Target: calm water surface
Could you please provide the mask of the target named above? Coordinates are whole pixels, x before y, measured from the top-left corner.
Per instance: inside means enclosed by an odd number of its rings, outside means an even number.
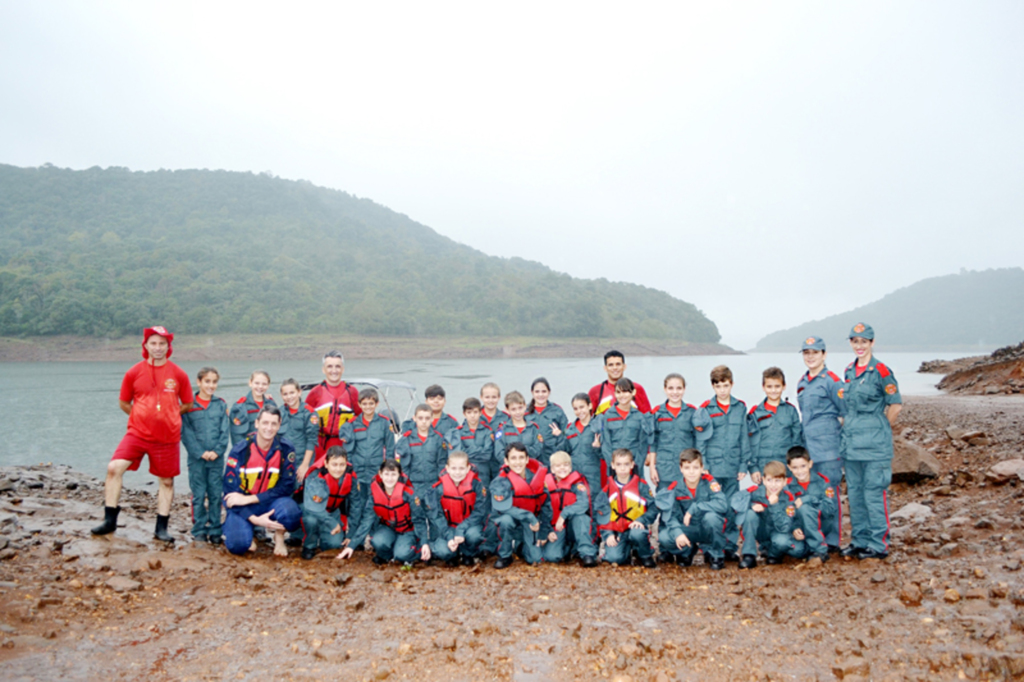
[[[0,413],[7,430],[0,442],[0,464],[64,463],[101,477],[109,458],[125,431],[127,418],[118,407],[119,384],[130,363],[92,362],[59,362],[51,363],[0,363]],[[533,378],[545,376],[552,387],[552,399],[571,415],[571,396],[605,379],[601,358],[585,359],[403,360],[353,360],[346,363],[345,379],[372,378],[408,381],[416,386],[418,403],[426,386],[437,382],[447,390],[447,410],[461,420],[461,404],[465,398],[479,395],[479,387],[488,380],[498,383],[504,393],[517,389],[527,395]],[[733,394],[751,405],[763,399],[760,380],[762,370],[773,365],[783,368],[787,378],[786,396],[795,404],[796,383],[804,369],[799,352],[737,356],[627,357],[627,375],[644,386],[653,404],[664,400],[662,381],[669,372],[681,372],[687,380],[686,402],[698,405],[713,396],[708,377],[710,369],[719,364],[730,365],[736,380]],[[258,367],[271,373],[273,395],[277,398],[281,381],[292,376],[303,384],[322,380],[319,358],[305,362],[269,362],[227,361],[213,363],[222,375],[218,394],[231,404],[246,393],[249,374]],[[936,395],[939,376],[915,373],[922,360],[962,357],[976,352],[959,354],[913,353],[878,353],[878,358],[892,368],[904,395]],[[127,474],[126,485],[143,486],[152,482],[144,464],[141,471]],[[828,367],[839,374],[853,356],[849,353],[833,353]],[[406,391],[392,391],[393,405],[403,415],[410,402]],[[204,362],[180,362],[192,378]],[[188,490],[184,474],[176,480],[178,490]]]

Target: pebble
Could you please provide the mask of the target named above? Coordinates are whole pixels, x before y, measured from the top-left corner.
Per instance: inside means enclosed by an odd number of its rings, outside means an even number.
[[[871,583],[882,583],[886,582],[887,578],[882,572],[877,572],[871,576]]]
[[[15,557],[17,553],[13,548],[9,547],[0,551],[0,560],[7,560],[11,559]]]
[[[904,586],[899,595],[899,599],[907,606],[918,606],[922,603],[923,595],[921,590],[917,584],[909,583]]]
[[[945,591],[943,599],[949,603],[956,603],[960,601],[961,597],[960,593],[954,588],[950,588]]]
[[[141,590],[142,586],[141,582],[121,576],[115,576],[106,581],[106,586],[115,592],[121,593],[125,592]]]

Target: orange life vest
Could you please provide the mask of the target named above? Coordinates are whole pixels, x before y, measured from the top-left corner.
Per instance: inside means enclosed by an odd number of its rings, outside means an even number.
[[[450,527],[456,527],[470,516],[476,505],[477,496],[473,488],[473,482],[478,479],[475,471],[471,469],[463,480],[457,485],[447,472],[443,473],[438,482],[434,484],[434,488],[441,486],[440,504],[445,517]]]
[[[533,473],[532,481],[528,482],[505,465],[499,471],[499,476],[507,478],[511,482],[513,489],[513,506],[536,514],[540,511],[544,497],[544,483],[548,470],[536,460],[530,458],[527,464],[527,470]]]
[[[560,517],[563,509],[574,504],[577,500],[578,485],[582,485],[586,488],[586,492],[589,502],[589,487],[584,477],[577,471],[572,471],[567,477],[559,481],[550,472],[545,479],[545,487],[551,503],[553,524]]]
[[[398,533],[405,533],[413,530],[410,505],[404,498],[406,491],[412,492],[412,486],[401,480],[396,485],[391,495],[388,495],[379,476],[371,485],[374,510],[383,523]]]
[[[349,505],[349,495],[357,475],[350,468],[346,468],[346,472],[341,479],[336,479],[330,475],[326,467],[322,467],[316,472],[326,483],[328,487],[327,512],[340,511],[342,527],[347,529],[348,525]]]
[[[239,468],[240,487],[245,493],[258,495],[274,487],[280,475],[281,455],[279,447],[268,457],[260,450],[254,439],[250,444],[249,455],[248,459],[244,466]]]
[[[613,478],[609,480],[605,489],[608,497],[611,510],[610,523],[601,527],[618,532],[625,532],[631,523],[643,516],[647,508],[647,500],[641,495],[639,490],[640,478],[634,474],[629,482],[620,488]]]

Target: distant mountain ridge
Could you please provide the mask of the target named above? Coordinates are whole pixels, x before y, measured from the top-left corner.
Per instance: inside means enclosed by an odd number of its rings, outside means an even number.
[[[664,292],[632,284],[572,278],[532,261],[487,256],[371,201],[302,181],[288,181],[264,174],[198,170],[135,172],[122,168],[71,170],[52,167],[28,168],[0,165],[0,335],[124,335],[158,322],[185,333],[340,333],[373,335],[595,337],[667,339],[687,343],[718,343],[719,329],[694,306]]]
[[[1015,344],[1024,339],[1024,268],[1004,268],[979,271],[962,271],[958,274],[929,278],[893,292],[879,300],[850,311],[769,334],[757,342],[755,351],[797,350],[806,337],[813,335],[824,337],[829,350],[846,341],[851,327],[858,322],[869,323],[874,329],[878,343],[892,349],[988,348]]]

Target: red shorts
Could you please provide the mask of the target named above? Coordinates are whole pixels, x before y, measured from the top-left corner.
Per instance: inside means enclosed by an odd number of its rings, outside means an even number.
[[[126,460],[132,462],[129,470],[133,471],[139,469],[143,457],[149,454],[149,472],[156,477],[171,478],[180,474],[180,443],[159,443],[145,440],[131,433],[127,433],[116,449],[112,457],[113,460]]]

